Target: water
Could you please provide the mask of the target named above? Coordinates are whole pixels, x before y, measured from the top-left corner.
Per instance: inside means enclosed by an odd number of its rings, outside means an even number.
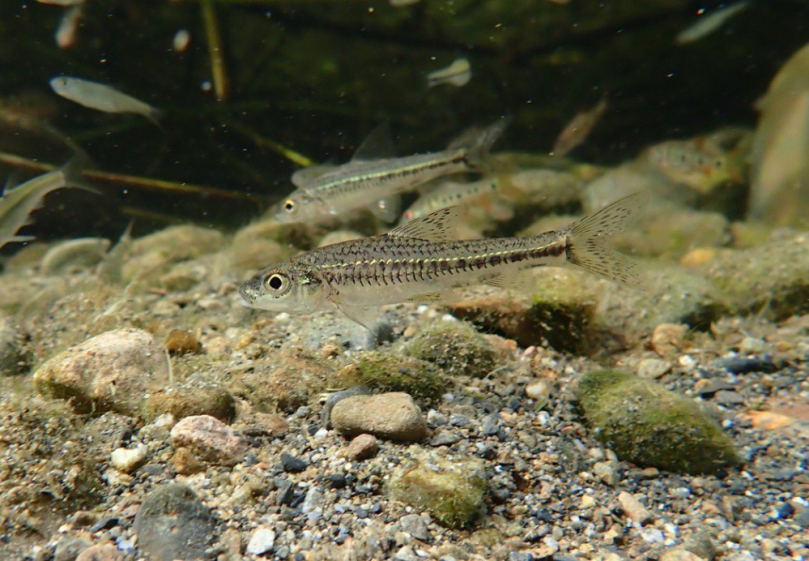
[[[808,5],[798,0],[755,1],[694,44],[675,45],[677,35],[721,6],[682,0],[530,0],[426,0],[398,8],[383,0],[86,0],[74,32],[53,37],[67,9],[34,1],[2,0],[0,12],[0,177],[17,184],[71,161],[93,190],[58,189],[17,233],[32,239],[7,243],[0,257],[0,554],[2,559],[69,557],[92,544],[143,556],[216,556],[235,560],[256,539],[277,558],[438,558],[474,554],[482,558],[682,558],[684,548],[700,558],[795,559],[806,557],[809,323],[809,120]],[[513,289],[474,285],[447,298],[366,309],[357,301],[316,314],[276,313],[243,307],[238,288],[259,271],[321,246],[384,233],[394,226],[366,210],[297,224],[279,223],[271,215],[293,190],[292,175],[312,164],[346,165],[370,132],[387,122],[399,156],[439,151],[470,126],[487,126],[504,117],[511,121],[481,173],[453,174],[452,185],[421,185],[403,194],[402,210],[443,187],[444,199],[466,204],[457,237],[532,236],[567,225],[632,192],[650,195],[638,224],[614,238],[614,248],[639,264],[644,290],[635,290],[568,268],[538,268]],[[78,77],[111,87],[157,110],[121,98],[101,112],[99,99],[59,97],[48,84],[56,76]],[[471,63],[469,83],[428,86],[427,76],[462,57]],[[572,151],[564,158],[550,153],[562,130]],[[493,182],[497,189],[469,189],[472,181]],[[259,275],[254,290],[272,281]]]

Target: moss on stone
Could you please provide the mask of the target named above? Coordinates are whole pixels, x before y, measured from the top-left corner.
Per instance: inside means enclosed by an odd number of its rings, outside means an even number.
[[[388,491],[391,498],[422,510],[427,510],[435,520],[444,525],[453,528],[461,528],[469,525],[481,512],[487,486],[480,461],[472,458],[464,459],[443,457],[437,454],[425,454],[399,468],[393,475],[388,486]]]
[[[146,399],[144,406],[144,416],[147,420],[151,420],[165,413],[170,413],[178,420],[188,416],[203,415],[209,415],[226,422],[231,421],[235,415],[235,401],[232,395],[223,387],[215,383],[195,382],[187,382],[182,384],[155,392]]]
[[[370,352],[363,354],[357,363],[346,367],[350,369],[356,369],[357,382],[371,388],[387,392],[404,392],[416,398],[436,399],[444,392],[447,382],[433,363],[407,356],[404,357],[382,352]]]
[[[429,325],[402,346],[402,351],[404,355],[432,363],[450,375],[465,375],[478,378],[487,376],[497,366],[496,353],[488,341],[471,326],[463,322],[445,322],[441,321]]]
[[[660,384],[622,372],[607,370],[588,374],[579,381],[576,392],[588,424],[601,442],[613,449],[620,458],[644,466],[650,466],[678,473],[711,473],[739,462],[733,443],[717,423],[713,420],[694,402],[668,390]]]

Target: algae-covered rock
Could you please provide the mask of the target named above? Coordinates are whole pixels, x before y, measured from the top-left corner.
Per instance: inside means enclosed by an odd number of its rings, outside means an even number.
[[[389,353],[375,352],[368,352],[361,355],[357,363],[347,366],[340,374],[340,378],[375,389],[390,392],[404,392],[418,398],[436,399],[444,392],[447,385],[447,380],[443,378],[438,368],[433,363],[407,356],[397,356]]]
[[[411,461],[406,462],[393,473],[387,488],[388,493],[392,499],[400,501],[415,508],[428,511],[435,520],[448,527],[461,528],[468,525],[482,513],[487,484],[481,461],[473,458],[450,457],[435,453],[423,453]]]
[[[599,283],[597,279],[569,270],[555,268],[532,271],[531,296],[515,291],[502,291],[470,292],[470,296],[449,306],[455,316],[482,324],[516,340],[522,346],[549,345],[558,350],[569,352],[586,352],[594,346],[593,336],[597,335],[594,324],[599,297],[597,290]]]
[[[670,391],[658,383],[618,371],[601,371],[588,374],[579,381],[576,392],[588,424],[598,439],[615,451],[621,459],[643,466],[650,466],[681,473],[710,473],[737,463],[738,459],[733,443],[717,423],[713,420],[694,402]]]
[[[777,320],[809,312],[809,235],[786,232],[758,247],[746,250],[723,250],[717,253],[716,257],[702,270],[718,289],[734,312],[744,314],[763,314],[772,319]]]
[[[497,365],[497,355],[489,342],[471,326],[463,322],[442,322],[433,323],[422,330],[402,346],[402,353],[408,356],[429,362],[434,364],[450,375],[465,375],[473,377],[486,377]]]
[[[178,420],[185,417],[199,415],[208,415],[227,422],[231,421],[235,415],[235,401],[232,395],[223,387],[217,384],[194,381],[189,381],[179,385],[158,390],[153,393],[144,401],[144,415],[147,420],[151,420],[163,414],[170,413]]]
[[[129,415],[137,415],[141,408],[141,404],[151,390],[164,384],[168,379],[168,365],[163,349],[148,332],[136,329],[119,329],[96,336],[48,360],[34,373],[34,382],[38,391],[48,397],[67,400],[77,412],[98,414],[110,410]]]

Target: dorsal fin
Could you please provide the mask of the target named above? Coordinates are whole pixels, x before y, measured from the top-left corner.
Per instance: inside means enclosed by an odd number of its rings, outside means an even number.
[[[413,220],[390,231],[387,235],[394,237],[408,237],[435,242],[445,242],[456,238],[455,230],[462,212],[462,206],[453,206],[444,208],[419,218]]]
[[[336,166],[328,164],[320,164],[300,169],[294,172],[291,177],[291,181],[297,188],[305,189],[310,185],[313,180],[320,176],[333,170]]]
[[[396,157],[396,149],[394,144],[389,122],[385,121],[372,130],[363,141],[356,150],[350,162],[367,161]]]

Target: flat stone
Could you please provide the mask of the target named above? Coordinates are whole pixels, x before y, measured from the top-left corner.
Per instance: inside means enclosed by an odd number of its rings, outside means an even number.
[[[213,518],[209,510],[189,487],[175,484],[158,486],[147,495],[135,518],[134,530],[138,538],[138,548],[150,559],[156,561],[192,560],[206,558],[206,551],[213,538],[214,524]]]
[[[338,402],[332,409],[331,422],[336,430],[347,436],[356,436],[363,433],[369,433],[381,438],[402,441],[418,441],[426,436],[427,428],[421,411],[410,395],[399,392],[367,396],[363,395],[349,397]]]
[[[247,440],[224,423],[213,417],[205,415],[187,417],[177,423],[171,431],[172,442],[175,448],[185,447],[192,451],[197,458],[211,463],[225,465],[234,465],[243,459],[249,447]]]

